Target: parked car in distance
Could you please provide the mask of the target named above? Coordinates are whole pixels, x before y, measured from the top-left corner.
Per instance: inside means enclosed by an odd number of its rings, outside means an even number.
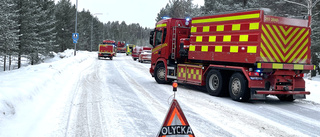
[[[150,50],[142,50],[141,54],[139,56],[139,62],[143,63],[145,61],[151,61],[151,55],[152,51]]]

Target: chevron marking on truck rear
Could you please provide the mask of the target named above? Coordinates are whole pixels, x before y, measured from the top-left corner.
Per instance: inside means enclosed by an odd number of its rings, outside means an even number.
[[[262,29],[263,33],[261,35],[262,42],[261,43],[261,48],[260,55],[263,61],[268,62],[273,62],[294,63],[306,63],[306,61],[308,57],[308,45],[310,44],[309,31],[309,29],[290,26],[283,26],[267,24],[263,24],[265,25],[262,25]]]

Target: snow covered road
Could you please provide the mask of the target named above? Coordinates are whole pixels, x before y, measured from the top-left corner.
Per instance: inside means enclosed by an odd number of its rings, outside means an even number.
[[[55,71],[49,72],[54,76],[44,85],[37,86],[29,91],[33,92],[31,99],[22,99],[23,103],[15,103],[10,100],[0,97],[0,101],[13,105],[15,112],[8,115],[0,115],[0,136],[104,136],[108,137],[145,136],[155,136],[159,131],[171,102],[173,93],[171,85],[157,84],[149,73],[150,64],[133,61],[131,57],[124,54],[119,54],[111,60],[106,59],[102,60],[98,60],[95,53],[81,52],[77,56],[85,55],[76,63],[60,68],[53,64],[47,64],[42,71],[48,71],[55,67]],[[242,103],[233,101],[229,98],[213,97],[206,93],[203,88],[187,85],[179,85],[176,97],[195,135],[200,137],[223,136],[314,136],[320,136],[320,104],[309,100],[298,100],[290,103],[286,102],[280,102],[277,98],[271,97],[264,101],[254,101],[247,103]],[[12,109],[2,103],[0,109],[10,113]],[[5,89],[8,84],[0,81],[0,91]],[[8,79],[0,77],[0,80],[7,81]],[[2,74],[1,76],[12,76],[9,74]],[[65,59],[56,62],[63,63]],[[66,60],[64,64],[69,64]],[[53,66],[48,69],[48,65]],[[73,57],[67,58],[71,60]]]

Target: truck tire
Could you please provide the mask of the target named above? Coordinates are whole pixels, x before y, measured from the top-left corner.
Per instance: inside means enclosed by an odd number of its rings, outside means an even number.
[[[165,74],[166,70],[164,64],[162,63],[158,63],[155,68],[154,74],[156,82],[160,84],[165,84],[169,83],[169,82],[165,80]]]
[[[110,60],[113,60],[113,57],[110,57]]]
[[[136,61],[138,59],[135,58],[132,60]]]
[[[228,83],[224,81],[223,80],[223,79],[221,75],[220,71],[213,69],[209,71],[207,76],[206,77],[206,88],[209,94],[215,96],[221,96],[225,95],[223,91],[224,83]]]
[[[246,80],[244,75],[238,72],[235,72],[231,77],[229,83],[229,92],[231,99],[232,99],[236,101],[245,102],[249,100],[250,98],[250,92],[248,87],[247,80]]]

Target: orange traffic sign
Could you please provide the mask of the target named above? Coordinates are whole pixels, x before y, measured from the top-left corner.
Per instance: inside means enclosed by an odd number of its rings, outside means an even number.
[[[168,112],[160,130],[157,136],[160,137],[177,136],[181,137],[181,135],[184,135],[190,137],[195,137],[193,132],[182,110],[176,99],[173,99],[171,106]]]

